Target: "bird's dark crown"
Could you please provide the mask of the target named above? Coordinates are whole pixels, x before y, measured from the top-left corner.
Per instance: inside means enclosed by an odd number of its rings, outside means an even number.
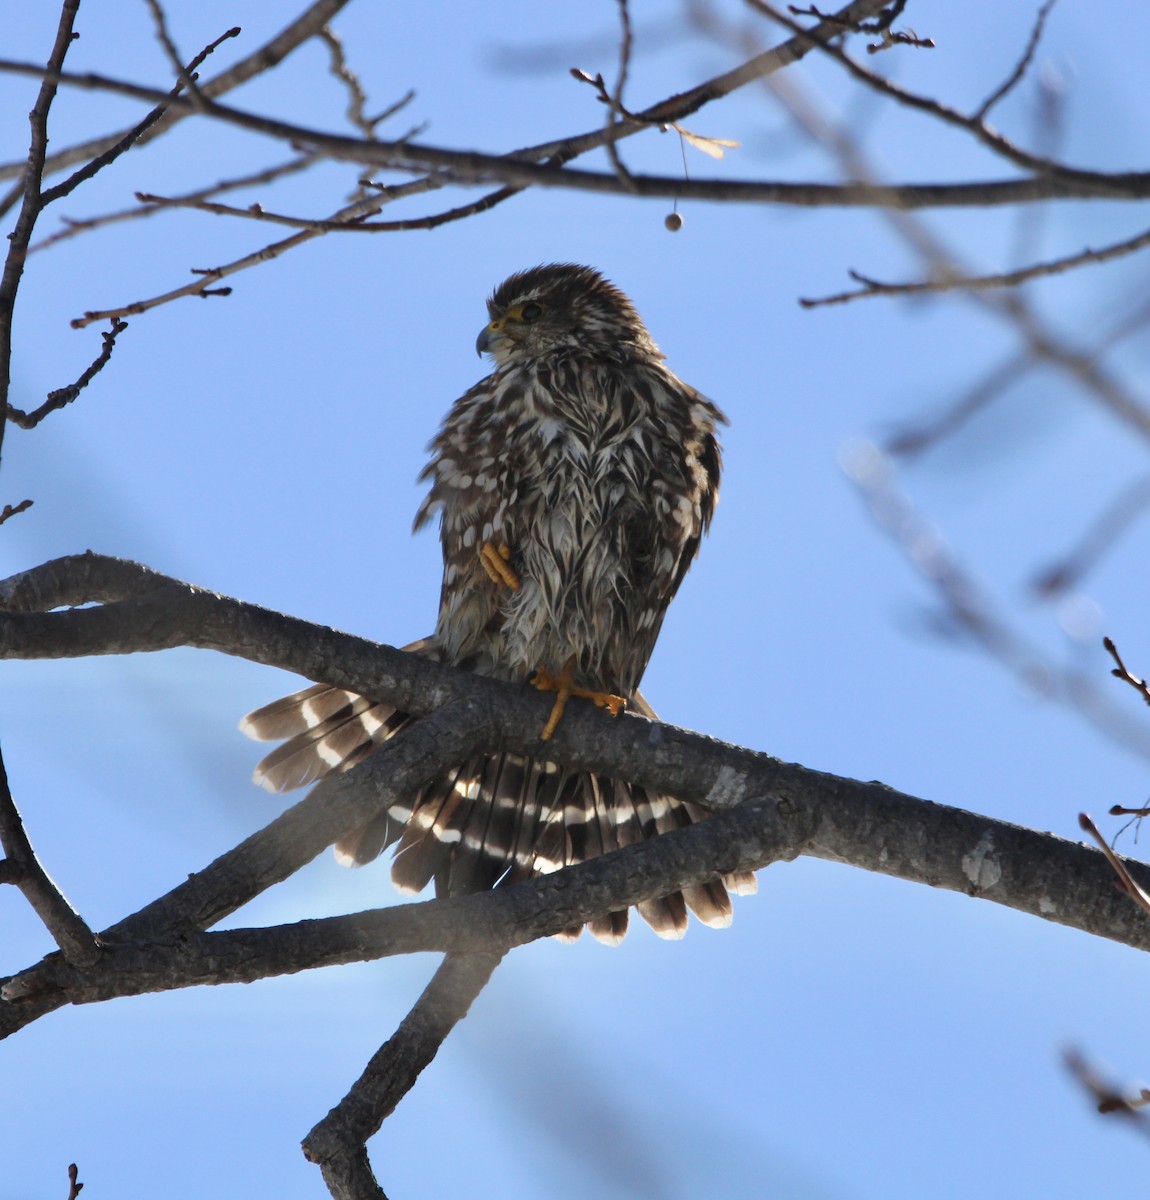
[[[514,274],[497,287],[486,304],[493,322],[516,309],[530,305],[539,307],[537,336],[529,340],[539,349],[576,348],[613,355],[635,353],[659,356],[658,350],[634,306],[626,295],[595,269],[577,264],[564,263],[540,265]]]

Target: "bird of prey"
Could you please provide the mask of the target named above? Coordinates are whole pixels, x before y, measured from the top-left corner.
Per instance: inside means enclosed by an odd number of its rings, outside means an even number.
[[[455,402],[430,447],[432,458],[421,476],[431,487],[414,520],[416,529],[438,517],[444,566],[436,632],[407,649],[432,659],[510,682],[530,681],[557,696],[541,740],[549,739],[570,695],[583,696],[615,712],[626,702],[653,717],[637,690],[666,613],[712,519],[720,473],[719,408],[673,374],[628,297],[593,268],[553,263],[513,274],[493,292],[476,349],[494,359],[494,370]],[[336,844],[336,855],[349,866],[367,863],[395,844],[392,880],[401,891],[418,892],[434,879],[438,896],[474,892],[564,867],[700,820],[706,815],[694,805],[601,775],[565,769],[539,755],[495,751],[473,755],[402,804],[393,805]],[[245,733],[260,740],[288,739],[257,766],[255,780],[271,791],[287,790],[352,767],[413,718],[353,692],[318,684],[257,710],[240,723]],[[730,891],[754,891],[754,875],[741,873],[638,904],[638,911],[661,937],[682,937],[690,908],[708,926],[730,924]],[[627,932],[626,910],[590,922],[595,937],[616,944]]]

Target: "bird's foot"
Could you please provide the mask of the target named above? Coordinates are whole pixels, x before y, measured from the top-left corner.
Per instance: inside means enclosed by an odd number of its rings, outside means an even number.
[[[510,547],[505,543],[496,544],[492,542],[486,542],[480,552],[480,563],[493,583],[504,586],[513,591],[519,590],[521,582],[517,574],[509,565],[511,554]]]
[[[550,740],[559,724],[565,710],[569,697],[576,696],[590,701],[598,707],[606,708],[612,716],[617,716],[626,705],[628,699],[614,694],[587,689],[574,682],[575,656],[571,656],[566,662],[561,672],[553,676],[542,668],[538,669],[530,681],[533,686],[542,691],[556,692],[556,698],[550,715],[541,734],[541,740]]]

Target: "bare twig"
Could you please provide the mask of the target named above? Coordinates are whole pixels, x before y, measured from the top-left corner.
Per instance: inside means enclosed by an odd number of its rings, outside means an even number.
[[[1137,690],[1146,702],[1150,705],[1150,686],[1145,679],[1134,676],[1128,669],[1123,661],[1115,644],[1109,637],[1104,637],[1103,646],[1113,659],[1117,665],[1112,669],[1111,674],[1129,684]]]
[[[350,123],[359,130],[366,139],[374,138],[376,126],[388,116],[395,112],[413,96],[412,92],[407,92],[407,99],[391,107],[377,118],[369,119],[365,116],[367,97],[363,84],[348,64],[342,41],[330,26],[325,24],[317,34],[329,50],[329,68],[332,75],[345,87],[348,97],[346,114]]]
[[[0,514],[0,524],[4,523],[12,517],[30,508],[33,504],[32,499],[26,499],[14,505],[6,504]]]
[[[64,228],[32,244],[29,248],[30,255],[60,242],[109,224],[150,217],[168,208],[203,199],[222,193],[273,182],[292,174],[308,169],[318,161],[314,155],[302,154],[283,162],[240,177],[220,181],[215,184],[171,199],[163,204],[147,204],[81,219],[62,217]]]
[[[623,96],[628,76],[633,45],[633,33],[628,0],[616,0],[620,23],[619,62],[615,88],[607,97],[608,112],[606,127],[608,133],[613,134],[614,129],[628,114],[623,104]],[[617,140],[614,136],[609,136],[606,142],[607,151],[614,170],[620,182],[629,189],[631,177],[620,156]]]
[[[69,1191],[67,1200],[76,1200],[85,1185],[78,1180],[78,1169],[77,1165],[73,1163],[68,1166]]]
[[[979,124],[983,123],[992,108],[1014,89],[1023,78],[1032,63],[1043,33],[1047,17],[1056,0],[1045,0],[1039,10],[1026,47],[1014,69],[1004,82],[994,91],[972,115],[972,119]]]
[[[844,21],[822,11],[813,5],[804,9],[788,4],[788,10],[796,16],[810,16],[831,24],[845,32],[856,32],[879,36],[879,42],[866,44],[867,53],[874,54],[901,44],[921,48],[935,48],[931,38],[921,38],[912,31],[892,31],[891,24],[903,13],[907,0],[895,0],[891,5],[880,12],[874,21]]]
[[[223,95],[260,74],[272,69],[313,36],[347,4],[349,0],[316,0],[306,10],[270,40],[220,74],[200,86],[201,95],[213,98]],[[119,141],[127,131],[121,131],[66,148],[51,155],[45,160],[45,172],[52,173],[99,155]],[[166,113],[164,118],[140,140],[145,143],[163,134],[175,123],[196,110],[192,107],[176,106]],[[23,173],[24,162],[0,164],[0,178],[11,178]],[[157,93],[154,102],[162,101],[162,95]]]
[[[1121,890],[1134,901],[1145,914],[1150,915],[1150,894],[1133,879],[1125,865],[1109,846],[1092,820],[1086,813],[1079,813],[1079,827],[1091,836],[1100,849],[1117,876],[1118,884]]]
[[[55,40],[37,98],[29,115],[31,133],[29,154],[22,183],[22,204],[14,227],[9,236],[9,247],[0,279],[0,413],[7,413],[11,382],[12,324],[15,303],[33,230],[42,208],[41,186],[48,141],[47,125],[48,115],[57,90],[56,81],[74,35],[73,27],[80,0],[64,0]],[[6,421],[0,421],[0,445],[2,445]]]
[[[69,194],[81,183],[91,178],[142,139],[147,132],[170,110],[168,102],[161,102],[144,119],[123,134],[117,141],[91,160],[65,180],[42,193],[41,203],[43,207]],[[240,34],[239,28],[235,27],[222,34],[197,54],[185,71],[192,72],[225,41]],[[173,97],[178,96],[184,85],[180,82],[168,96]]]
[[[764,0],[747,0],[751,6],[801,37],[805,37],[825,55],[841,65],[851,76],[872,90],[906,107],[917,110],[968,133],[998,156],[1028,171],[1045,178],[1084,183],[1090,180],[1101,183],[1098,173],[1074,167],[1028,152],[985,124],[980,111],[973,114],[965,114],[932,98],[912,92],[871,71],[856,61],[838,46],[820,36],[817,30],[807,31]],[[1024,68],[1026,60],[1025,54],[1020,67]]]
[[[61,409],[75,400],[80,393],[107,364],[115,347],[117,337],[128,327],[127,322],[117,319],[112,322],[111,328],[102,334],[103,345],[99,354],[75,382],[50,393],[44,403],[31,413],[9,406],[6,418],[24,430],[33,428],[52,412]]]
[[[377,210],[386,201],[378,198],[371,204],[368,211],[340,219],[311,219],[273,212],[256,203],[244,208],[223,204],[198,197],[166,197],[152,193],[138,192],[134,196],[141,204],[154,208],[182,208],[213,214],[265,222],[318,233],[355,230],[362,231],[379,232],[381,223],[366,224],[366,219],[372,209]],[[356,204],[356,210],[363,208],[362,204]],[[395,223],[383,223],[389,226]]]
[[[1056,275],[1088,265],[1106,262],[1138,251],[1150,245],[1150,229],[1131,238],[1097,250],[1089,248],[1075,254],[1004,273],[980,275],[947,274],[939,278],[919,282],[897,283],[881,282],[854,270],[848,272],[850,277],[864,286],[859,289],[818,298],[799,298],[799,304],[806,308],[830,306],[868,297],[935,293],[961,289],[980,289],[1014,287],[1032,279]]]
[[[196,107],[202,107],[202,100],[193,70],[185,65],[172,39],[168,28],[166,15],[160,0],[144,0],[152,15],[157,37],[178,79],[181,90],[186,91],[189,98]]]

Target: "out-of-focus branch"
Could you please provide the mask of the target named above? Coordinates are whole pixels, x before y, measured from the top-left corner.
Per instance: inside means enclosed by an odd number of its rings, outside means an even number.
[[[1134,521],[1150,507],[1150,477],[1143,477],[1124,489],[1105,509],[1079,538],[1076,546],[1053,565],[1038,574],[1032,584],[1035,593],[1046,598],[1063,595],[1080,584],[1087,574],[1113,546]]]
[[[1014,69],[999,87],[995,89],[971,116],[971,120],[977,125],[983,125],[992,108],[1013,91],[1022,80],[1032,64],[1044,31],[1047,18],[1056,0],[1045,0],[1036,16],[1028,42]]]
[[[1145,1137],[1150,1137],[1150,1118],[1143,1110],[1150,1101],[1150,1089],[1139,1088],[1136,1095],[1126,1092],[1107,1078],[1076,1049],[1070,1047],[1064,1054],[1065,1065],[1083,1089],[1091,1098],[1100,1114],[1115,1114],[1126,1119],[1129,1125]]]
[[[1150,758],[1150,729],[1132,720],[1103,697],[1089,675],[1054,665],[1003,618],[939,533],[914,507],[899,487],[893,462],[874,445],[860,441],[844,457],[844,468],[878,523],[932,588],[943,606],[944,632],[965,637],[1007,668],[1029,689],[1074,709],[1101,732],[1139,754]]]

